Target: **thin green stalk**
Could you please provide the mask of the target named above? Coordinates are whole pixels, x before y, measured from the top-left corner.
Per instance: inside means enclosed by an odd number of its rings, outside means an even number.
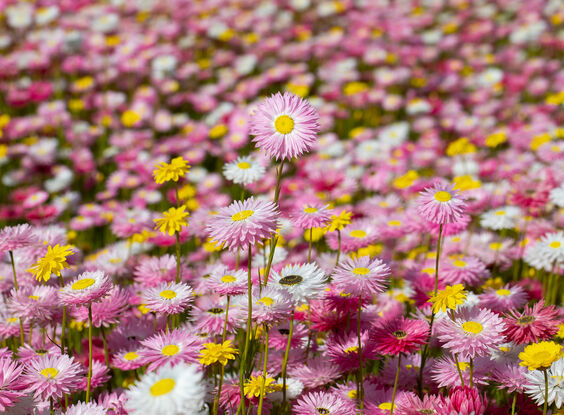
[[[460,379],[462,387],[466,386],[465,385],[463,378],[462,371],[461,371],[457,355],[455,352],[454,357],[455,361],[457,368],[457,369]]]
[[[258,411],[258,415],[262,415],[263,400],[265,393],[265,388],[267,376],[268,347],[269,339],[269,329],[266,323],[264,327],[265,331],[265,338],[264,355],[263,372],[263,376],[260,394],[259,401]]]
[[[548,373],[547,375],[548,370],[546,369],[543,370],[544,376],[545,389],[543,411],[543,415],[545,415],[547,414],[548,406]]]
[[[402,358],[401,352],[398,356],[398,361],[396,374],[393,389],[392,400],[391,402],[390,415],[393,415],[396,395],[398,382],[401,365],[401,356]]]
[[[61,340],[61,353],[64,354],[65,352],[65,347],[66,327],[67,313],[67,309],[66,305],[63,305],[62,325]],[[63,278],[60,274],[59,276],[59,280],[61,288],[65,287],[64,286],[64,282]]]
[[[278,239],[278,238],[279,237],[275,236],[270,240],[270,248],[268,261],[264,276],[264,286],[266,287],[269,277],[275,251]]]
[[[13,273],[14,285],[14,287],[17,294],[18,291],[18,286],[15,267],[15,263],[13,255],[13,252],[10,250],[9,252],[11,263]],[[20,345],[23,346],[25,342],[24,333],[23,320],[20,316],[19,320],[20,330]],[[31,344],[31,339],[30,342]]]
[[[339,263],[341,250],[341,234],[339,229],[337,229],[338,239],[338,249],[337,256],[335,264],[335,267],[337,267]]]
[[[294,322],[295,316],[295,310],[292,310],[291,316],[290,323],[288,338],[284,355],[283,359],[282,368],[281,374],[283,379],[283,385],[282,392],[283,398],[282,403],[282,407],[284,407],[286,403],[286,397],[287,367],[291,344],[291,340],[293,335]]]
[[[277,174],[275,191],[274,202],[276,204],[278,204],[279,198],[280,197],[281,185],[282,173],[285,160],[282,160],[278,169],[277,170]]]
[[[514,393],[513,397],[512,408],[511,415],[515,415],[516,401],[517,397],[517,393]]]
[[[240,390],[241,394],[241,400],[238,408],[237,413],[245,413],[245,396],[244,391],[245,369],[245,365],[249,349],[250,338],[251,334],[252,314],[252,288],[251,269],[252,253],[251,251],[252,247],[250,243],[248,249],[248,312],[246,329],[245,338],[245,345],[242,357],[240,364],[239,373]]]
[[[470,379],[469,380],[470,384],[470,388],[473,388],[473,358],[470,358],[469,367],[470,372],[469,375]]]
[[[364,405],[364,391],[363,370],[362,351],[360,325],[361,320],[362,300],[362,296],[359,296],[358,310],[357,321],[357,332],[358,344],[359,366],[359,384],[357,392],[357,396],[359,400],[361,413],[363,411]]]
[[[92,313],[92,307],[89,303],[88,308],[89,325],[88,332],[89,356],[88,377],[87,381],[86,402],[87,404],[90,400],[91,387],[92,375],[93,352],[92,350],[92,328],[93,324]]]
[[[219,403],[219,399],[220,399],[223,382],[224,374],[224,367],[225,366],[220,363],[220,375],[218,389],[216,396],[214,400],[213,409],[213,415],[218,415]]]

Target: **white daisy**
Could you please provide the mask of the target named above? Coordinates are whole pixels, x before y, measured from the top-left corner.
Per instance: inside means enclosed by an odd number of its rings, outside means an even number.
[[[324,272],[314,263],[306,264],[293,264],[285,266],[279,273],[274,271],[272,272],[273,280],[273,284],[287,291],[298,305],[304,303],[311,299],[316,299],[324,289],[326,280]]]
[[[550,406],[554,403],[557,408],[560,408],[564,402],[564,358],[561,358],[553,363],[547,372],[548,386],[548,405]],[[536,401],[537,405],[543,405],[545,401],[545,381],[543,371],[535,370],[525,374],[528,381],[525,387],[525,392],[529,395]]]
[[[261,165],[251,156],[242,156],[244,157],[239,157],[233,162],[225,164],[223,168],[223,175],[229,180],[237,184],[247,185],[260,179],[261,179],[265,172],[265,168]]]
[[[128,412],[133,415],[140,415],[144,414],[161,415],[203,414],[205,388],[202,379],[202,373],[197,370],[196,366],[180,364],[173,367],[165,366],[157,372],[149,372],[138,382],[125,392],[127,399],[125,406]]]
[[[480,223],[482,227],[493,230],[510,229],[514,228],[516,220],[521,214],[521,210],[517,207],[513,206],[503,206],[486,212],[481,215],[480,219]]]
[[[561,208],[564,208],[564,184],[563,184],[559,187],[555,188],[551,190],[550,194],[550,198],[551,202]]]

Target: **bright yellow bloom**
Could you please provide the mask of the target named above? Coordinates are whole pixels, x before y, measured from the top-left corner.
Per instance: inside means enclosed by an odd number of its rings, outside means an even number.
[[[351,220],[352,212],[348,212],[344,210],[338,215],[332,215],[331,218],[331,222],[327,229],[328,229],[329,232],[333,232],[337,230],[341,230],[347,225],[351,223]]]
[[[189,216],[189,212],[185,212],[185,205],[178,208],[171,207],[168,211],[163,212],[163,217],[158,218],[153,220],[156,222],[155,229],[160,230],[164,234],[174,235],[176,231],[177,232],[181,232],[182,226],[189,226],[185,219]]]
[[[467,137],[462,137],[449,144],[446,151],[447,155],[451,157],[456,155],[474,153],[477,151],[475,145],[470,142]]]
[[[454,190],[461,191],[461,192],[467,190],[479,188],[481,187],[481,183],[479,180],[475,180],[471,175],[466,175],[462,176],[456,176],[453,180],[454,185]]]
[[[447,308],[451,309],[455,309],[457,305],[462,304],[466,298],[467,294],[462,284],[457,284],[453,286],[446,286],[444,290],[438,291],[436,296],[432,296],[428,301],[433,303],[432,309],[433,313],[437,313],[439,310],[446,311]]]
[[[157,168],[153,171],[153,175],[157,184],[161,184],[168,181],[172,180],[176,182],[188,172],[191,166],[181,157],[176,157],[169,163],[164,162],[154,167]]]
[[[507,141],[507,136],[505,131],[500,131],[492,134],[487,137],[485,143],[487,147],[495,147]]]
[[[224,366],[227,364],[228,360],[234,360],[235,356],[238,352],[236,348],[231,347],[231,341],[229,340],[221,344],[211,343],[207,343],[203,345],[205,348],[200,351],[199,359],[200,358],[199,362],[204,365],[211,365],[217,362]]]
[[[408,188],[413,185],[415,181],[419,178],[419,176],[417,172],[413,170],[409,170],[407,173],[394,179],[393,184],[394,187],[398,189],[404,189]]]
[[[261,393],[262,384],[264,379],[262,375],[257,376],[251,376],[249,382],[245,382],[244,387],[244,391],[245,395],[249,398],[255,397],[259,397]],[[275,392],[276,388],[272,384],[274,383],[274,379],[268,376],[265,381],[265,393]]]
[[[53,247],[49,246],[46,255],[30,268],[27,271],[32,273],[37,280],[42,280],[47,281],[51,278],[51,274],[54,274],[60,277],[62,269],[70,267],[66,261],[66,257],[74,254],[71,249],[71,245],[61,246],[58,244]]]
[[[564,339],[564,322],[563,324],[559,324],[558,329],[559,327],[559,331],[556,333],[556,337],[557,337],[561,339]]]
[[[121,119],[122,124],[126,127],[132,127],[138,123],[141,119],[141,115],[135,111],[133,110],[127,110],[122,114]]]
[[[532,344],[525,347],[524,351],[519,354],[521,361],[518,365],[526,367],[530,370],[541,369],[545,369],[549,367],[562,356],[562,346],[552,341],[540,341],[542,342]]]

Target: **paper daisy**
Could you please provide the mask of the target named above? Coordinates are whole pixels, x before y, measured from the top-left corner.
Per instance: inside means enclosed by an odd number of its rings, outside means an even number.
[[[520,208],[513,206],[506,206],[498,208],[483,213],[480,217],[480,225],[485,228],[495,230],[512,229],[516,226],[516,221],[522,214]]]
[[[22,224],[20,225],[4,227],[0,232],[0,252],[12,251],[29,246],[37,242],[37,240],[32,227],[28,224]]]
[[[380,259],[372,259],[368,256],[363,256],[355,259],[347,258],[341,262],[335,270],[333,277],[333,282],[336,288],[355,296],[370,296],[378,294],[384,291],[386,282],[387,284],[392,269]]]
[[[421,193],[417,200],[417,211],[420,216],[431,222],[441,224],[457,222],[461,218],[465,208],[465,202],[451,186],[437,184],[434,186],[426,189]]]
[[[157,372],[152,372],[145,375],[125,392],[127,399],[125,407],[129,414],[138,415],[146,414],[161,415],[172,415],[195,414],[203,413],[204,401],[206,391],[201,372],[194,365],[180,364],[174,367],[168,366],[163,367]]]
[[[230,206],[219,209],[218,213],[209,219],[209,223],[207,226],[208,233],[212,240],[220,244],[223,244],[230,249],[242,248],[247,249],[249,244],[253,245],[258,241],[265,239],[270,238],[277,228],[279,211],[276,206],[271,202],[260,201],[252,197],[242,202],[238,201],[234,201]]]
[[[448,309],[456,310],[457,305],[463,304],[465,299],[466,299],[467,293],[462,285],[463,284],[457,284],[453,286],[446,286],[443,290],[439,290],[436,296],[432,296],[429,300],[429,302],[433,303],[432,309],[433,313],[437,313],[440,311],[445,311]]]
[[[21,374],[22,376],[23,366],[9,358],[4,357],[0,359],[0,411],[7,411],[7,409],[15,404],[24,394],[23,390],[26,386],[22,381]]]
[[[389,355],[408,354],[415,352],[420,346],[426,343],[429,333],[429,325],[426,321],[420,320],[411,320],[400,317],[400,318],[375,327],[371,334],[373,340],[375,344],[375,350],[380,353]]]
[[[234,183],[243,185],[244,186],[257,181],[261,179],[265,172],[265,168],[252,157],[250,156],[242,156],[244,157],[239,157],[233,162],[225,164],[223,168],[223,173],[226,178]]]
[[[252,293],[252,317],[254,322],[258,324],[278,322],[288,317],[293,306],[293,300],[291,295],[285,290],[270,285],[261,289],[257,286]],[[241,305],[241,311],[244,315],[248,313],[248,303],[244,301]]]
[[[531,371],[538,369],[547,369],[557,360],[561,359],[562,350],[562,346],[552,341],[542,341],[527,346],[522,353],[519,354],[519,359],[521,360],[520,365],[526,367]]]
[[[321,228],[325,227],[331,221],[331,211],[328,206],[315,203],[306,203],[303,207],[293,210],[291,214],[291,218],[293,225],[302,229]]]
[[[296,304],[302,304],[314,299],[318,298],[325,286],[326,277],[323,271],[318,268],[316,264],[311,263],[307,264],[293,264],[285,266],[279,273],[274,271],[272,273],[273,279],[271,283],[286,291],[292,296],[293,300]]]
[[[220,295],[229,295],[227,296],[239,295],[245,293],[247,289],[247,272],[242,270],[235,271],[223,267],[220,272],[214,272],[206,282],[206,285],[215,292]]]
[[[179,330],[175,330],[168,333],[158,333],[141,342],[142,349],[139,350],[139,354],[142,358],[143,364],[148,364],[147,371],[154,371],[159,368],[166,365],[177,365],[183,363],[197,363],[197,357],[201,347],[202,341],[194,335],[184,331]]]
[[[33,394],[36,399],[47,400],[51,398],[58,399],[77,390],[81,381],[83,370],[80,364],[70,357],[66,355],[52,356],[44,355],[28,362],[22,379],[28,387],[27,391]]]
[[[297,415],[318,415],[322,414],[335,415],[349,415],[355,413],[355,406],[354,402],[340,398],[338,395],[325,392],[310,392],[300,397],[292,407],[292,412]]]
[[[181,231],[183,227],[188,226],[186,219],[189,215],[189,212],[185,212],[186,206],[182,206],[178,208],[172,207],[166,211],[162,213],[163,216],[154,220],[155,224],[155,229],[157,229],[161,232],[166,235],[167,234],[171,236],[176,233]]]
[[[310,150],[316,141],[319,128],[319,116],[316,110],[308,103],[296,95],[287,92],[283,94],[278,93],[265,99],[257,108],[251,119],[251,134],[255,135],[253,141],[271,157],[278,159],[284,159],[288,160],[297,157]]]
[[[465,357],[473,358],[477,356],[483,356],[489,353],[490,349],[495,347],[504,342],[504,339],[501,333],[504,327],[503,321],[499,316],[487,309],[476,309],[478,308],[466,309],[464,308],[459,311],[451,311],[450,318],[441,319],[436,326],[437,334],[438,339],[442,342],[444,347],[455,353]]]
[[[177,157],[172,159],[170,163],[163,162],[155,166],[156,168],[153,172],[154,179],[157,184],[161,184],[168,181],[172,181],[177,182],[179,178],[184,177],[189,170],[191,166],[181,157]]]
[[[484,293],[479,295],[481,306],[498,313],[502,313],[512,309],[520,309],[527,303],[528,295],[524,289],[517,285],[511,286],[510,284],[506,284],[505,286],[496,290],[492,289],[488,289]]]
[[[101,271],[87,271],[78,276],[75,280],[70,283],[65,285],[59,292],[59,297],[62,303],[68,305],[83,305],[91,303],[100,299],[106,295],[112,289],[112,283],[108,276]]]
[[[143,302],[151,311],[169,315],[178,314],[184,311],[193,300],[193,293],[191,288],[185,283],[163,283],[159,286],[146,289],[143,295]]]
[[[55,274],[56,276],[60,276],[63,269],[68,268],[67,257],[74,254],[70,245],[62,246],[58,244],[54,246],[48,246],[47,253],[35,264],[28,271],[32,273],[37,280],[47,281],[51,278],[51,274]]]
[[[548,381],[548,397],[547,401],[549,406],[555,404],[556,408],[560,409],[564,402],[564,358],[560,358],[560,359],[552,363],[546,374],[546,378]],[[536,370],[525,374],[527,381],[525,385],[525,392],[534,399],[538,406],[545,404],[545,374],[541,371]]]
[[[544,307],[544,301],[542,300],[532,306],[526,305],[522,313],[517,310],[512,310],[507,313],[504,319],[505,328],[503,332],[507,339],[517,344],[523,344],[548,340],[557,333],[560,322],[558,310],[553,306]]]

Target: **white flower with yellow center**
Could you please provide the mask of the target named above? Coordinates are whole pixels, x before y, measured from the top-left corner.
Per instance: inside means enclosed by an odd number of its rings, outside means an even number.
[[[494,230],[511,229],[515,227],[516,221],[521,216],[521,209],[514,206],[503,206],[483,213],[480,218],[480,223],[482,227]]]
[[[237,184],[247,185],[261,179],[265,172],[265,168],[252,157],[250,156],[245,156],[243,157],[239,157],[233,162],[225,164],[223,168],[223,175],[229,180]]]
[[[127,402],[125,406],[129,414],[136,415],[143,415],[147,414],[160,415],[203,414],[204,410],[205,387],[203,381],[201,372],[193,365],[180,364],[173,367],[165,366],[157,372],[148,373],[144,376],[126,392]]]

